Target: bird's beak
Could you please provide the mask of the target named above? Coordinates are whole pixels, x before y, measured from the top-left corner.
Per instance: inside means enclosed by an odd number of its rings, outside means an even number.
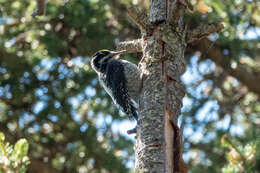
[[[115,55],[120,55],[120,54],[128,52],[126,51],[128,50],[123,50],[121,51],[115,51],[111,52],[110,56],[111,54],[113,57],[116,56],[115,58],[118,59],[120,57]]]

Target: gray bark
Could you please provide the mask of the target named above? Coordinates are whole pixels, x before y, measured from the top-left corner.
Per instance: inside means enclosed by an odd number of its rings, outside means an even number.
[[[183,15],[186,9],[193,9],[187,0],[151,0],[149,20],[146,14],[141,13],[136,6],[128,9],[129,14],[141,30],[143,38],[131,41],[119,43],[118,50],[127,50],[130,52],[143,52],[143,56],[138,66],[142,77],[142,89],[140,95],[139,117],[137,131],[135,171],[138,172],[157,173],[161,173],[165,172],[170,173],[178,172],[183,173],[187,172],[187,167],[182,158],[182,136],[181,131],[177,125],[178,116],[181,114],[182,100],[185,94],[184,86],[181,84],[180,77],[185,71],[184,53],[187,43],[200,39],[214,32],[220,31],[224,26],[216,24],[202,26],[193,30],[188,30],[184,26]]]
[[[143,42],[143,60],[140,64],[140,69],[145,78],[143,85],[143,89],[141,93],[141,97],[139,115],[139,119],[137,132],[136,155],[136,160],[135,164],[136,172],[173,172],[174,169],[179,170],[174,164],[174,159],[180,159],[175,156],[174,155],[174,148],[178,148],[176,138],[177,134],[174,130],[177,126],[177,119],[180,113],[182,105],[182,99],[184,96],[184,89],[180,82],[180,76],[184,71],[185,68],[184,57],[185,44],[181,33],[174,32],[170,26],[166,24],[162,24],[157,27],[155,32]]]

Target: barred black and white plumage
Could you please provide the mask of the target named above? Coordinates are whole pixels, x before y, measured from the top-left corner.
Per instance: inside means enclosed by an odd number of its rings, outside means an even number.
[[[137,109],[139,101],[140,81],[140,74],[138,69],[136,65],[128,61],[123,60],[114,58],[114,56],[124,52],[117,52],[105,50],[101,50],[94,54],[91,61],[91,65],[98,75],[101,84],[106,91],[111,97],[113,101],[117,106],[118,108],[131,117],[134,117],[137,121],[138,119]]]

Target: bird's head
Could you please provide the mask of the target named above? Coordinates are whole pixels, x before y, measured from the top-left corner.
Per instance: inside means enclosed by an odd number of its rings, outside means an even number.
[[[120,51],[112,51],[104,49],[102,50],[100,50],[97,52],[92,56],[91,65],[94,70],[98,72],[102,71],[101,70],[101,66],[106,63],[111,59],[117,57],[115,56],[126,52],[126,50]]]

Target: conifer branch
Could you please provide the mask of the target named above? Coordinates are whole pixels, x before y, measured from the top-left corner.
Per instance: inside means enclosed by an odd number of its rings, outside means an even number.
[[[142,52],[142,39],[136,39],[138,40],[133,40],[129,41],[119,42],[117,45],[117,50],[126,50],[130,53],[138,52]]]
[[[128,8],[128,13],[131,18],[135,23],[136,24],[137,24],[139,28],[142,32],[147,31],[149,30],[150,26],[148,18],[146,14],[142,12],[135,6],[130,6],[132,7]]]
[[[210,34],[221,31],[224,27],[223,24],[219,23],[214,23],[210,24],[207,24],[201,25],[198,27],[190,31],[188,31],[186,39],[187,43],[190,43],[203,38],[210,35]]]
[[[175,26],[178,26],[180,21],[184,14],[184,12],[186,9],[193,10],[193,6],[190,4],[188,0],[167,0],[167,6],[168,10],[167,15],[167,19],[169,23]]]

